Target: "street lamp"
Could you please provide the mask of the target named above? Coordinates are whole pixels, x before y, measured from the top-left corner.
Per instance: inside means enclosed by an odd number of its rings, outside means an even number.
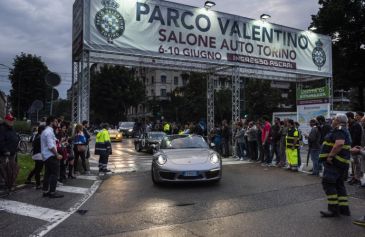
[[[265,13],[261,15],[260,18],[261,20],[266,21],[272,17],[268,14],[265,14]]]
[[[209,0],[205,2],[204,6],[207,10],[215,6],[217,4],[213,1],[209,1]]]

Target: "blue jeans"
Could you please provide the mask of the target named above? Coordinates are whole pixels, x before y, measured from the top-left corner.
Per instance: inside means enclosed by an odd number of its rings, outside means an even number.
[[[310,149],[310,154],[313,165],[313,172],[312,172],[313,174],[318,175],[319,173],[322,168],[320,164],[319,165],[319,161],[320,149]]]
[[[237,143],[237,155],[239,158],[243,158],[245,154],[244,155],[245,151],[244,153],[245,149],[245,144],[243,143]]]

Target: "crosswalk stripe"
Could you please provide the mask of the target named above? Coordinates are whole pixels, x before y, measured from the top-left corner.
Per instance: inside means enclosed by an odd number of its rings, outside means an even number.
[[[89,190],[90,189],[86,188],[71,186],[60,186],[56,188],[58,189],[56,190],[63,192],[73,193],[80,194],[86,194]]]
[[[77,179],[91,180],[94,181],[98,180],[98,177],[97,176],[87,175],[80,175],[76,177],[78,178]]]
[[[25,216],[34,218],[42,220],[49,222],[52,222],[66,215],[66,212],[61,211],[42,207],[15,201],[7,200],[0,200],[0,209],[2,209],[10,213]]]
[[[93,171],[98,171],[100,169],[97,167],[90,167],[90,170]]]

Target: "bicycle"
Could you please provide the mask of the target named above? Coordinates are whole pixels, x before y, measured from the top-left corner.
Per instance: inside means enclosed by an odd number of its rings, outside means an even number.
[[[17,149],[19,152],[25,154],[23,153],[27,153],[27,143],[28,139],[27,138],[24,134],[22,135],[18,134],[19,141],[18,144]]]

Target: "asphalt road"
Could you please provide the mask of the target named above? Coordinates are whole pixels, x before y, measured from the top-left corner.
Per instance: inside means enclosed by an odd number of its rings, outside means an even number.
[[[294,173],[277,168],[264,168],[258,165],[245,162],[224,161],[223,178],[220,184],[216,185],[199,184],[171,185],[160,187],[154,186],[151,181],[149,170],[151,156],[144,153],[136,153],[133,149],[131,140],[126,140],[121,143],[113,143],[113,154],[110,158],[110,168],[116,173],[102,177],[103,181],[96,193],[75,213],[48,233],[46,236],[224,236],[332,236],[360,237],[365,235],[365,228],[357,227],[351,223],[351,217],[343,217],[336,219],[324,219],[319,217],[319,210],[326,210],[326,203],[320,182],[320,178],[309,176],[303,173]],[[350,202],[353,218],[365,214],[365,189],[349,187],[349,191],[351,195]],[[96,160],[91,159],[89,164],[95,164]]]

